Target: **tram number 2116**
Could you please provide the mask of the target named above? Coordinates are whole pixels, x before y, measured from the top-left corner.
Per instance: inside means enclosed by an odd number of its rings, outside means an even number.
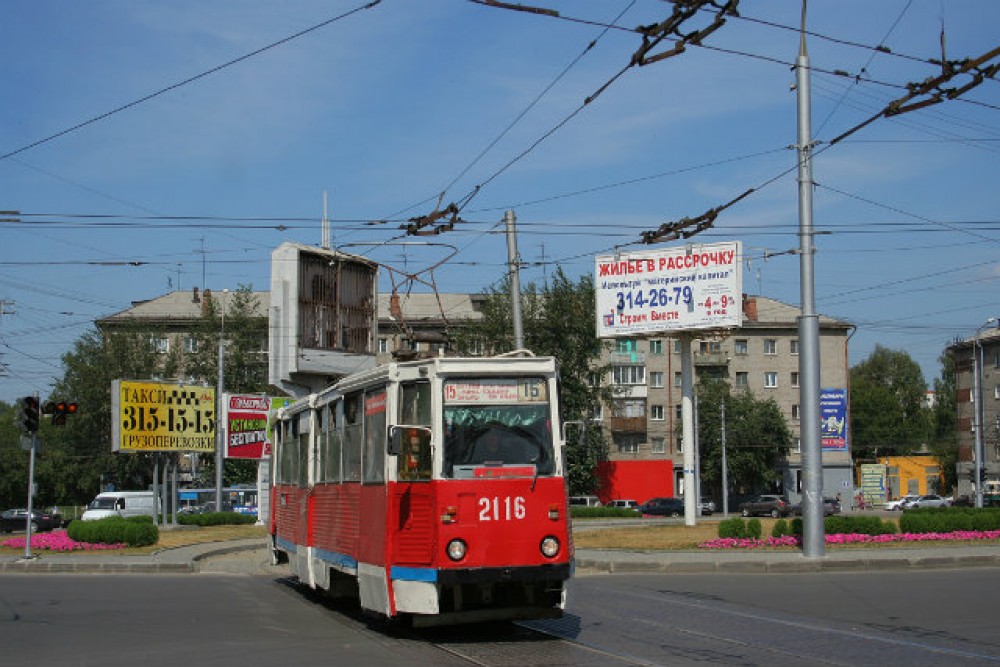
[[[512,497],[479,497],[479,520],[484,522],[495,521],[522,520],[526,517],[525,498],[520,496]]]

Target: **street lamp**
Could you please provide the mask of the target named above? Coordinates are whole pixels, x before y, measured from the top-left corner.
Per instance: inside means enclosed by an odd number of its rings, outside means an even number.
[[[983,499],[982,482],[984,466],[983,420],[984,416],[982,408],[983,399],[982,376],[983,361],[982,357],[983,351],[980,339],[983,329],[993,324],[997,321],[995,317],[990,317],[979,327],[973,340],[973,379],[974,405],[973,424],[975,435],[975,462],[974,473],[975,495],[975,507],[983,508]]]

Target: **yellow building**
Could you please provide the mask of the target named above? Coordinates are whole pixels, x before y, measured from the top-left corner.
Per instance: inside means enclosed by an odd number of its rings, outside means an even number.
[[[878,462],[884,469],[886,497],[882,502],[899,498],[905,495],[941,494],[943,490],[944,481],[940,463],[937,457],[930,454],[912,454],[904,456],[879,457]],[[858,487],[862,486],[859,464],[858,471]],[[871,467],[870,461],[866,467]]]

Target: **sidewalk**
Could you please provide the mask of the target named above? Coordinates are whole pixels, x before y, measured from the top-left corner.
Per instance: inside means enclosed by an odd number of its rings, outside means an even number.
[[[582,572],[625,573],[779,573],[833,571],[883,571],[914,569],[1000,566],[1000,545],[951,545],[907,547],[827,550],[820,558],[807,558],[798,551],[731,550],[680,550],[674,551],[576,550],[576,568]],[[151,574],[213,572],[233,572],[247,574],[265,574],[280,569],[267,565],[266,542],[259,538],[187,546],[161,550],[148,555],[126,555],[104,552],[82,552],[60,553],[35,551],[31,560],[22,556],[0,556],[0,575],[20,573],[134,573]]]

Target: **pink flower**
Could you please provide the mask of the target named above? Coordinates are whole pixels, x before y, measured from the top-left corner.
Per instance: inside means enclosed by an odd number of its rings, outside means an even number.
[[[65,530],[55,530],[48,533],[33,533],[31,541],[31,549],[46,550],[60,552],[81,551],[112,550],[124,548],[125,544],[108,544],[77,542],[69,538]],[[11,538],[0,542],[0,546],[23,549],[25,545],[25,537]]]
[[[1000,540],[1000,530],[993,531],[958,531],[947,533],[911,533],[878,535],[856,534],[832,534],[824,536],[826,544],[880,544],[898,542],[961,541],[984,540]],[[699,548],[710,549],[719,549],[797,546],[801,545],[801,539],[794,536],[785,536],[777,538],[771,537],[764,539],[748,539],[725,538],[707,541],[699,544]]]

